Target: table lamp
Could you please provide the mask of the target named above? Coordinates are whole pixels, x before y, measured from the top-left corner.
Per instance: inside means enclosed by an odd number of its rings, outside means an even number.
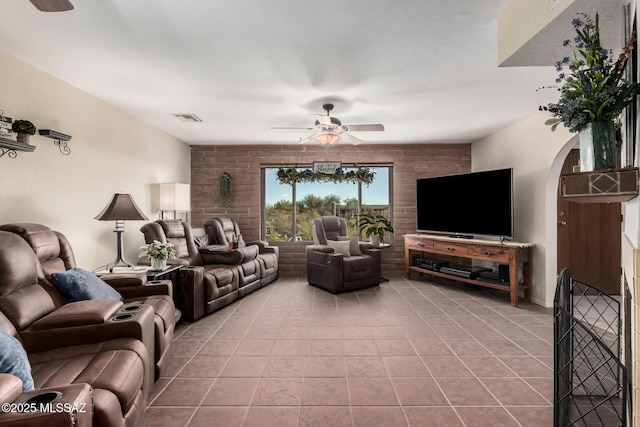
[[[111,273],[115,267],[125,266],[133,269],[134,265],[129,263],[124,259],[123,252],[123,244],[124,220],[147,220],[148,218],[140,211],[130,194],[116,193],[107,205],[94,219],[102,221],[116,221],[116,226],[114,232],[117,233],[117,257],[115,261],[111,263],[99,268],[99,270],[106,269]]]

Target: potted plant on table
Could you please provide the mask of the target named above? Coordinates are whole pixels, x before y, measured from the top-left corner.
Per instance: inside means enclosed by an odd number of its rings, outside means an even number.
[[[572,54],[555,63],[559,75],[555,82],[559,84],[560,98],[557,103],[551,103],[541,109],[551,112],[552,117],[545,122],[554,131],[561,122],[572,132],[580,132],[580,162],[582,171],[616,168],[616,151],[615,124],[624,108],[632,102],[640,91],[640,85],[629,82],[623,76],[630,52],[637,38],[633,35],[616,60],[612,56],[612,51],[602,47],[600,41],[600,32],[598,15],[593,19],[584,14],[580,14],[583,19],[577,18],[571,21],[576,33],[574,40],[565,40],[563,46],[571,48]]]
[[[16,120],[12,125],[12,131],[17,132],[17,141],[28,144],[30,136],[36,134],[36,127],[30,121],[26,120]]]
[[[151,262],[151,269],[155,271],[160,271],[166,268],[168,258],[174,258],[176,254],[173,244],[168,242],[161,242],[155,239],[151,244],[145,245],[140,248]]]
[[[375,248],[382,242],[384,242],[384,236],[386,232],[390,233],[395,232],[391,223],[384,215],[366,213],[364,214],[358,215],[358,229],[360,234],[364,233],[366,237],[370,238],[371,243]]]

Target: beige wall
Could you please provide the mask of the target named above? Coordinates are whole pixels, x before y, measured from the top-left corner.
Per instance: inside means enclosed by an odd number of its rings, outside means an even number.
[[[547,306],[551,306],[557,273],[555,269],[555,248],[549,250],[548,245],[555,245],[555,216],[556,212],[555,197],[559,175],[558,162],[561,167],[574,136],[561,126],[554,133],[543,123],[548,117],[548,113],[539,113],[472,144],[472,167],[474,171],[510,167],[514,168],[514,196],[515,238],[520,241],[534,243],[533,257],[532,298],[536,303]]]
[[[116,255],[116,245],[113,222],[100,222],[93,219],[104,207],[115,192],[131,193],[137,203],[151,220],[158,215],[151,210],[151,191],[153,182],[189,182],[190,149],[187,145],[135,119],[123,112],[5,53],[0,51],[0,109],[13,119],[29,119],[39,128],[56,130],[72,135],[70,156],[63,156],[54,145],[52,140],[37,135],[31,138],[31,143],[37,147],[33,153],[19,152],[16,158],[0,157],[0,224],[12,222],[39,222],[64,233],[70,239],[79,267],[91,269],[113,261]],[[125,257],[135,262],[139,248],[144,242],[139,229],[144,222],[130,221],[125,224]]]
[[[498,17],[498,56],[497,63],[501,64],[532,38],[571,4],[575,0],[559,0],[554,8],[550,9],[550,0],[511,0]]]

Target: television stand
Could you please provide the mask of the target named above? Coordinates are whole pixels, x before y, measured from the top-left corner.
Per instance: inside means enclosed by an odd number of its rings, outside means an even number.
[[[517,307],[519,284],[523,291],[525,303],[530,301],[531,272],[531,248],[535,245],[527,243],[491,241],[487,240],[475,239],[468,241],[445,236],[420,234],[410,234],[404,235],[405,241],[405,262],[407,277],[410,278],[413,270],[421,275],[426,274],[466,283],[510,292],[511,306]],[[509,265],[509,282],[504,284],[490,281],[450,274],[444,272],[431,270],[411,265],[412,252],[419,252],[422,258],[424,252],[428,258],[437,258],[437,255],[444,255],[458,259],[473,259],[497,262],[497,263]],[[520,285],[518,278],[518,272],[521,264],[524,277]]]

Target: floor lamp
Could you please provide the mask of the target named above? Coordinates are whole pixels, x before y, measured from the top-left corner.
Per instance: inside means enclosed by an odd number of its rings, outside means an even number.
[[[190,212],[190,185],[181,183],[159,183],[158,188],[159,209],[161,219],[164,219],[165,212],[173,212],[173,219],[177,219],[176,212]],[[188,223],[188,213],[186,219]]]
[[[113,269],[120,266],[129,267],[133,269],[134,265],[125,260],[123,254],[123,244],[124,220],[147,220],[148,218],[140,211],[130,194],[116,193],[107,205],[94,219],[102,221],[117,221],[114,232],[117,233],[117,257],[115,261],[97,269],[100,270],[107,270],[113,273]]]

